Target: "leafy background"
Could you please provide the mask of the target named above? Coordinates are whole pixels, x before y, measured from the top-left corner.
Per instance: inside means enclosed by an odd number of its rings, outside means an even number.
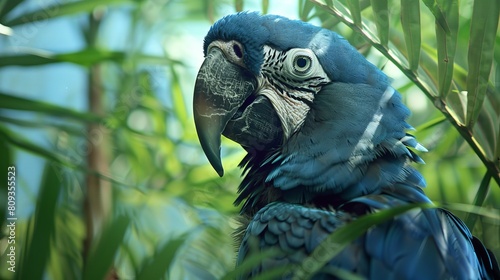
[[[500,35],[497,31],[500,5],[497,1],[391,0],[387,1],[290,1],[286,6],[276,1],[237,1],[100,0],[74,1],[56,0],[44,1],[0,0],[0,129],[1,181],[7,182],[7,166],[16,167],[16,274],[7,270],[9,248],[6,207],[1,206],[0,279],[98,279],[118,277],[124,279],[231,279],[234,275],[235,250],[230,233],[237,227],[233,219],[239,210],[232,205],[240,173],[236,167],[244,152],[234,143],[224,139],[223,153],[226,176],[219,178],[205,159],[196,137],[191,113],[192,93],[196,72],[202,61],[202,40],[211,23],[226,14],[243,10],[258,10],[304,20],[342,34],[371,61],[387,73],[413,113],[409,121],[417,129],[414,133],[430,152],[422,155],[427,164],[417,166],[428,182],[427,194],[433,201],[451,210],[464,220],[478,237],[500,258],[500,67]],[[1,205],[7,205],[7,187],[2,182],[0,191]]]

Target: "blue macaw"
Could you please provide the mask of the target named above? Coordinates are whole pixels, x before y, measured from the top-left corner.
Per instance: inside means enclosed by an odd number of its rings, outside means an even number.
[[[410,165],[424,162],[414,151],[427,151],[407,130],[413,129],[405,120],[411,114],[385,74],[369,62],[342,37],[335,33],[300,21],[274,15],[263,15],[253,12],[242,12],[222,18],[211,27],[204,41],[205,60],[198,73],[194,93],[194,119],[199,139],[206,156],[219,175],[223,175],[220,153],[221,134],[239,143],[248,152],[241,164],[245,174],[235,204],[243,203],[241,210],[242,225],[237,263],[241,263],[251,254],[273,248],[280,254],[264,259],[250,272],[241,276],[246,280],[264,271],[284,265],[299,265],[329,235],[340,227],[368,213],[401,205],[430,202],[422,190],[426,183],[420,173]],[[443,209],[433,208],[423,210],[419,208],[394,217],[391,221],[375,226],[333,258],[314,278],[319,279],[336,279],[335,269],[341,269],[372,279],[500,279],[498,265],[494,257],[457,217]],[[284,280],[291,278],[293,271],[283,275]]]

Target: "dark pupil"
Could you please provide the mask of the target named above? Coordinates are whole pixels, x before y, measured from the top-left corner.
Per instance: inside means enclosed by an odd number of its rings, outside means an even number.
[[[306,66],[307,62],[305,58],[301,57],[297,59],[297,63],[296,61],[298,67],[303,68]]]
[[[241,48],[236,44],[233,45],[233,50],[236,56],[240,58],[242,58],[243,55],[242,52]]]

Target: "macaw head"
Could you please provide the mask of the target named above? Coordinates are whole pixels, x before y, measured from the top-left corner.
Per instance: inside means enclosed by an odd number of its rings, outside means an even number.
[[[284,189],[307,185],[318,178],[299,178],[306,163],[318,170],[324,170],[337,163],[345,163],[342,172],[350,172],[349,167],[362,166],[385,153],[414,155],[405,146],[421,147],[413,138],[406,135],[405,129],[412,128],[405,121],[410,112],[401,102],[400,96],[389,84],[389,80],[385,74],[367,60],[341,36],[331,31],[296,20],[274,15],[263,15],[253,12],[243,12],[223,17],[212,26],[205,38],[204,45],[205,59],[199,71],[194,90],[194,119],[200,142],[212,166],[222,177],[223,171],[220,155],[221,134],[241,144],[251,154],[269,154],[273,151],[279,151],[281,164],[267,174],[266,182],[274,181],[276,187]],[[325,186],[339,184],[339,177],[333,182],[318,182]]]

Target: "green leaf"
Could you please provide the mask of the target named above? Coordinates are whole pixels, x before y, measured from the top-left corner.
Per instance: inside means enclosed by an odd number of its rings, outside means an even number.
[[[121,63],[125,60],[126,54],[120,51],[109,51],[104,49],[88,48],[80,51],[69,53],[56,54],[39,51],[34,51],[33,53],[27,54],[7,56],[0,56],[0,67],[15,66],[36,66],[64,62],[72,63],[86,67],[88,67],[104,61],[112,61],[117,63]],[[161,56],[156,56],[143,54],[139,54],[135,58],[138,62],[148,64],[157,64],[161,65],[172,64],[183,64],[177,61]]]
[[[500,5],[500,1],[474,1],[473,12],[471,21],[470,38],[469,43],[468,60],[469,72],[467,78],[467,97],[468,101],[467,106],[466,123],[469,128],[473,127],[475,122],[482,107],[488,85],[489,74],[492,66],[496,33],[499,21]]]
[[[103,61],[108,61],[122,62],[125,56],[124,52],[109,51],[101,49],[88,48],[81,51],[71,53],[55,54],[40,52],[39,51],[31,54],[27,54],[10,56],[6,56],[0,57],[0,67],[11,66],[30,66],[43,65],[62,62],[68,62],[78,64],[87,67]]]
[[[130,218],[124,216],[120,216],[112,221],[103,231],[101,236],[97,242],[93,245],[90,253],[87,258],[83,273],[83,279],[105,279],[105,277],[114,262],[114,258],[123,240],[130,223]]]
[[[371,0],[371,3],[374,15],[380,42],[384,47],[388,47],[389,35],[389,17],[388,0]]]
[[[316,247],[312,254],[305,259],[300,266],[296,268],[294,275],[295,279],[308,279],[321,269],[334,257],[338,254],[352,242],[362,235],[371,227],[388,221],[396,216],[412,209],[419,208],[424,209],[437,207],[435,205],[428,203],[410,204],[382,210],[374,213],[363,216],[339,228],[331,234]]]
[[[452,1],[440,0],[439,5],[447,23],[448,33],[443,29],[442,25],[438,23],[438,19],[436,17],[436,33],[438,60],[438,74],[439,96],[444,99],[448,94],[450,90],[453,77],[454,64],[454,60],[456,49],[458,28],[459,10],[459,5],[457,0]]]
[[[482,206],[488,193],[491,176],[488,171],[486,173],[482,180],[473,202],[474,206]],[[476,214],[468,213],[465,222],[468,227],[471,231],[474,227],[478,217]]]
[[[33,218],[34,226],[29,238],[29,244],[26,245],[26,254],[22,259],[16,278],[21,279],[43,279],[46,264],[49,258],[51,241],[54,233],[55,218],[55,214],[57,202],[62,185],[58,177],[58,173],[54,164],[46,164],[44,170],[37,201],[35,212]]]
[[[119,185],[131,187],[132,189],[133,185],[120,181],[106,174],[102,174],[93,170],[91,170],[81,165],[76,165],[82,160],[79,158],[76,160],[70,156],[65,156],[52,150],[49,150],[38,145],[26,139],[21,136],[14,133],[4,126],[0,124],[0,138],[5,139],[10,144],[18,148],[20,148],[26,151],[42,157],[46,159],[63,165],[64,166],[80,170],[80,171],[89,173],[106,180]]]
[[[240,264],[233,270],[229,272],[220,279],[223,280],[228,280],[237,279],[239,275],[243,275],[250,272],[254,267],[260,265],[263,259],[268,259],[279,255],[279,251],[275,249],[269,249],[264,251],[256,253],[251,254]],[[279,267],[275,269],[280,271],[283,269]],[[287,266],[288,270],[291,268]]]
[[[263,14],[267,14],[269,9],[269,0],[262,0],[262,2],[261,6],[262,12]]]
[[[176,119],[180,121],[183,127],[187,127],[188,124],[186,123],[188,119],[187,112],[187,108],[185,98],[185,96],[182,91],[180,79],[174,66],[170,67],[172,75],[171,84],[171,92],[173,108]]]
[[[21,3],[24,1],[22,0],[1,0],[0,3],[0,22],[5,22],[5,16],[16,7]]]
[[[171,265],[175,258],[177,252],[181,246],[187,240],[186,235],[182,235],[178,237],[171,240],[167,243],[153,256],[148,260],[147,260],[145,265],[143,265],[136,278],[139,279],[162,279]]]
[[[37,10],[20,15],[14,18],[9,20],[4,23],[5,25],[10,27],[22,24],[48,20],[48,19],[82,13],[91,12],[98,7],[104,5],[113,5],[124,4],[128,3],[133,4],[137,1],[125,0],[108,0],[104,2],[100,0],[87,0],[85,1],[79,1],[63,2],[62,4],[58,4],[49,6],[44,6]]]
[[[67,166],[75,166],[59,154],[41,147],[37,145],[10,131],[6,126],[0,125],[0,138],[6,139],[9,143],[13,145],[43,157],[49,160],[63,164]]]
[[[440,26],[444,31],[445,33],[449,33],[450,29],[446,20],[446,18],[443,11],[442,11],[440,6],[438,5],[437,0],[423,0],[424,4],[427,6],[434,16],[436,20],[436,24],[440,25]]]
[[[445,122],[446,122],[446,117],[442,116],[440,116],[425,123],[415,128],[416,131],[418,132],[422,132],[426,130],[434,127]]]
[[[300,0],[299,3],[299,18],[303,21],[308,21],[309,17],[309,15],[314,6],[310,1],[304,0]]]
[[[487,158],[496,163],[500,168],[500,164],[497,147],[500,147],[500,125],[499,127],[500,119],[500,93],[495,90],[491,85],[489,85],[486,94],[485,100],[483,101],[483,105],[479,113],[477,121],[473,129],[473,134],[482,148]]]
[[[362,26],[362,23],[360,5],[359,0],[347,0],[347,5],[351,14],[354,24],[360,27]]]
[[[403,30],[408,56],[409,66],[410,70],[415,71],[418,69],[420,57],[421,43],[421,37],[420,14],[420,2],[412,0],[401,0],[401,22]]]
[[[236,12],[240,12],[243,11],[244,1],[242,0],[234,0],[234,4],[235,10]]]
[[[0,220],[5,221],[8,200],[8,192],[10,188],[10,192],[11,191],[15,190],[16,184],[16,176],[11,176],[15,174],[9,173],[10,169],[15,168],[12,155],[12,150],[8,142],[4,137],[0,137],[0,155],[2,155],[0,158],[0,182],[6,182],[0,185],[0,203],[5,206],[0,208]]]
[[[0,108],[7,109],[26,111],[44,113],[53,116],[70,118],[75,120],[91,122],[96,122],[102,119],[94,115],[89,113],[77,111],[51,104],[46,102],[27,99],[0,92],[0,97],[2,101],[0,104]]]

